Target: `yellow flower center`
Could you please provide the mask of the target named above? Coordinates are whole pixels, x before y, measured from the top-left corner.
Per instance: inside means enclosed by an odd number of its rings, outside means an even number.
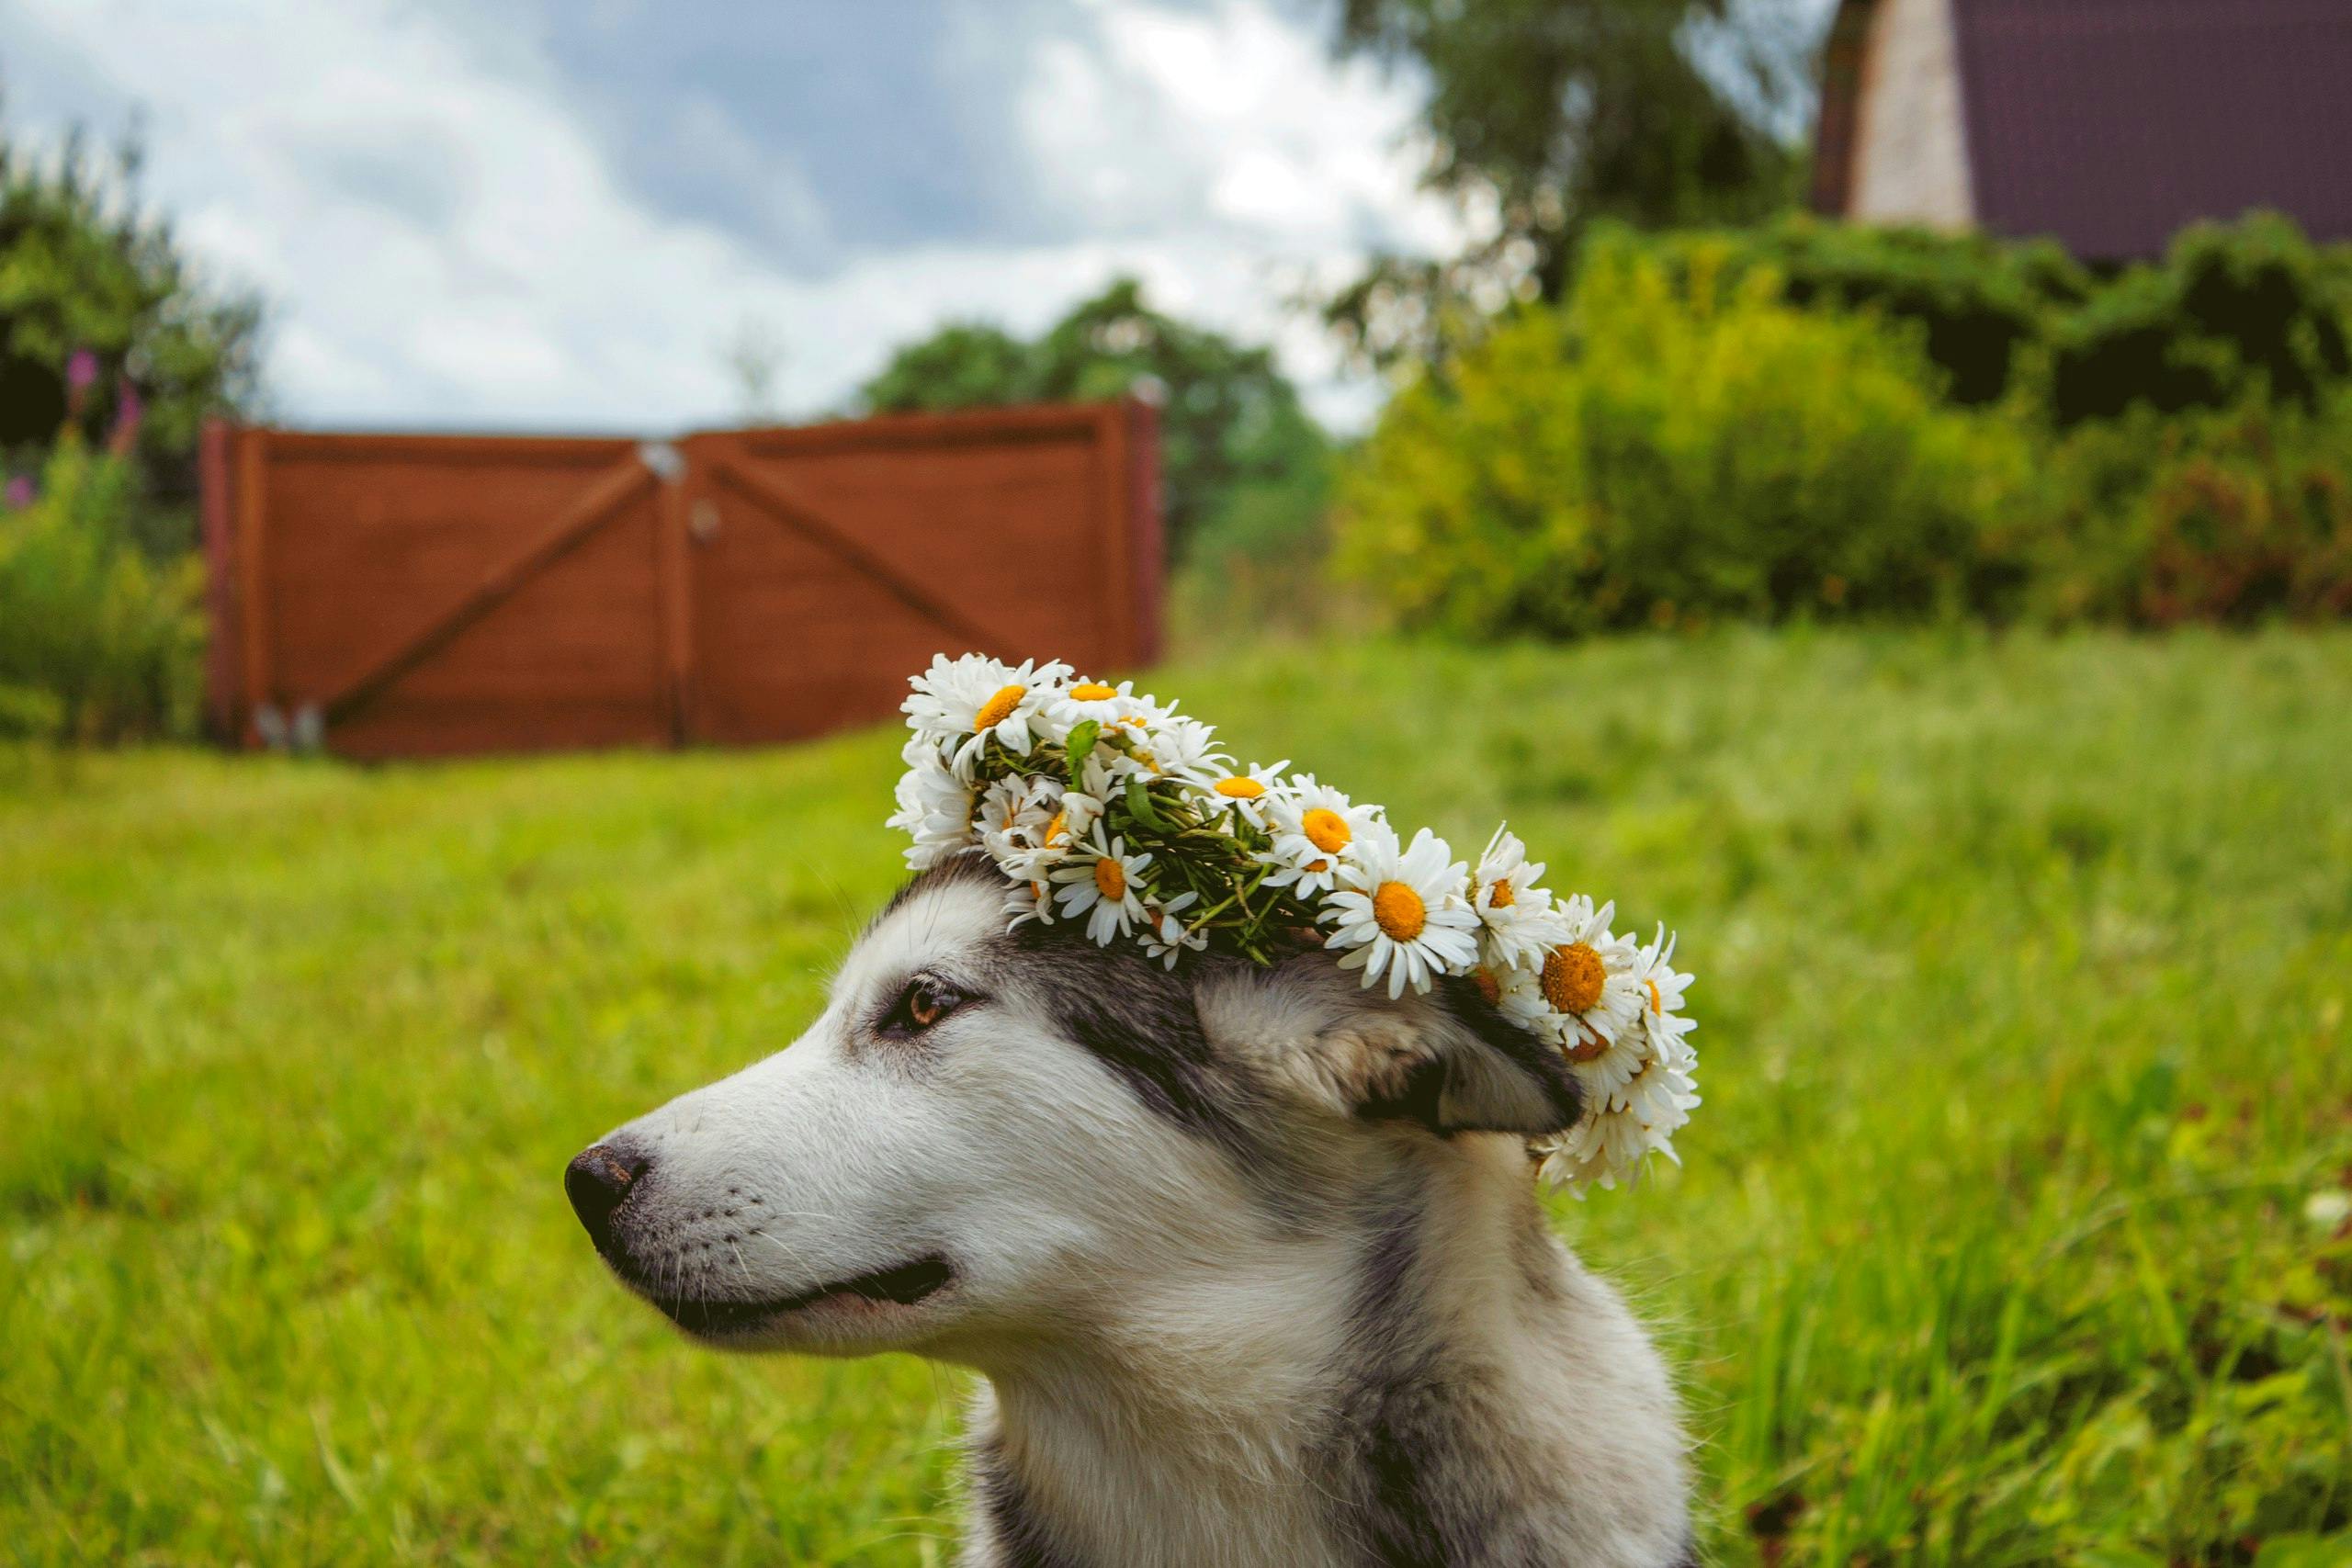
[[[1421,934],[1427,924],[1426,904],[1417,891],[1402,882],[1389,881],[1382,884],[1374,894],[1373,904],[1375,919],[1381,931],[1394,941],[1411,942]]]
[[[1587,943],[1578,942],[1555,948],[1544,960],[1541,981],[1543,992],[1553,1007],[1562,1013],[1579,1014],[1592,1008],[1600,998],[1606,976],[1604,964],[1596,951]]]
[[[1304,835],[1317,848],[1330,854],[1338,854],[1351,841],[1351,829],[1340,815],[1328,808],[1317,807],[1304,813],[1301,821]]]
[[[1010,716],[1025,695],[1025,688],[1017,684],[1003,686],[978,708],[974,724],[974,733],[979,733],[993,728]]]
[[[1307,863],[1305,869],[1311,874],[1321,874],[1329,871],[1330,863],[1328,860],[1317,859]]]
[[[1082,682],[1070,688],[1070,696],[1077,701],[1091,702],[1107,700],[1116,696],[1115,688],[1099,682]]]
[[[1506,877],[1493,883],[1489,899],[1489,908],[1510,908],[1515,904],[1515,894],[1513,884]]]
[[[1218,795],[1236,799],[1255,799],[1264,795],[1265,786],[1255,779],[1238,776],[1217,779],[1213,787]]]
[[[1481,964],[1472,971],[1471,978],[1478,992],[1488,1005],[1498,1005],[1500,999],[1500,989],[1499,981],[1490,969]]]
[[[1579,1064],[1588,1063],[1602,1055],[1608,1049],[1609,1042],[1596,1032],[1586,1030],[1572,1043],[1564,1047],[1564,1053],[1569,1061]]]
[[[1057,809],[1047,823],[1044,835],[1044,842],[1048,845],[1059,842],[1067,834],[1066,810]]]
[[[1660,989],[1655,978],[1645,978],[1644,982],[1649,992],[1651,1011],[1655,1014],[1662,1014],[1662,998]]]
[[[1111,901],[1124,898],[1126,889],[1125,874],[1122,863],[1114,857],[1099,857],[1093,870],[1093,879],[1102,897]]]

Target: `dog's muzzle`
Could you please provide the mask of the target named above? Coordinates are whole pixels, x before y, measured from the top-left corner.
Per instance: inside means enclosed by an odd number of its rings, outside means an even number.
[[[575,1156],[567,1167],[563,1187],[574,1211],[600,1254],[610,1257],[616,1215],[633,1192],[639,1189],[652,1164],[650,1156],[624,1137],[593,1146]]]

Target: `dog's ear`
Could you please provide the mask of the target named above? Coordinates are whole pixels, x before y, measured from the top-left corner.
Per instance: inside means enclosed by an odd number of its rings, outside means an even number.
[[[1509,1021],[1467,979],[1445,979],[1427,997],[1391,1004],[1371,994],[1329,1021],[1294,1066],[1316,1094],[1335,1109],[1360,1119],[1411,1121],[1442,1136],[1471,1131],[1537,1135],[1558,1132],[1576,1122],[1582,1111],[1581,1094],[1561,1055]]]

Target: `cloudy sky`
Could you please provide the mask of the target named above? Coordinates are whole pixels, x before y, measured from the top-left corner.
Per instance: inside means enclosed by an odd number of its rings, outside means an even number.
[[[279,415],[302,423],[661,429],[734,415],[741,399],[725,351],[749,330],[783,346],[775,402],[789,415],[837,406],[892,345],[952,317],[984,317],[1030,331],[1123,269],[1139,272],[1162,307],[1273,341],[1327,418],[1358,423],[1375,394],[1339,374],[1327,338],[1285,301],[1345,276],[1369,249],[1441,251],[1460,242],[1464,219],[1417,187],[1413,83],[1327,58],[1328,0],[782,0],[760,6],[594,0],[7,0],[0,4],[0,65],[11,132],[38,141],[75,121],[109,132],[141,115],[150,152],[145,187],[208,265],[273,300],[268,376]]]

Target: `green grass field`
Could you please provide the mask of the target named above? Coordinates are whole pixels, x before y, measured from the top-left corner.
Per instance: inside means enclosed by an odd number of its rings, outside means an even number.
[[[1683,1369],[1701,1452],[1711,1562],[2309,1565],[2352,1561],[2352,634],[2063,639],[1797,633],[1478,653],[1385,646],[1251,651],[1157,680],[1256,758],[1285,755],[1464,843],[1506,813],[1554,874],[1682,928],[1708,1102],[1681,1142],[1686,1168],[1638,1190],[1558,1204],[1562,1231],[1634,1296]],[[878,730],[793,751],[379,768],[186,753],[0,758],[0,1556],[17,1562],[938,1562],[951,1559],[959,1376],[903,1359],[847,1365],[725,1359],[688,1348],[603,1277],[559,1191],[563,1160],[603,1128],[788,1041],[815,1010],[823,972],[897,875],[886,814],[897,739]]]

